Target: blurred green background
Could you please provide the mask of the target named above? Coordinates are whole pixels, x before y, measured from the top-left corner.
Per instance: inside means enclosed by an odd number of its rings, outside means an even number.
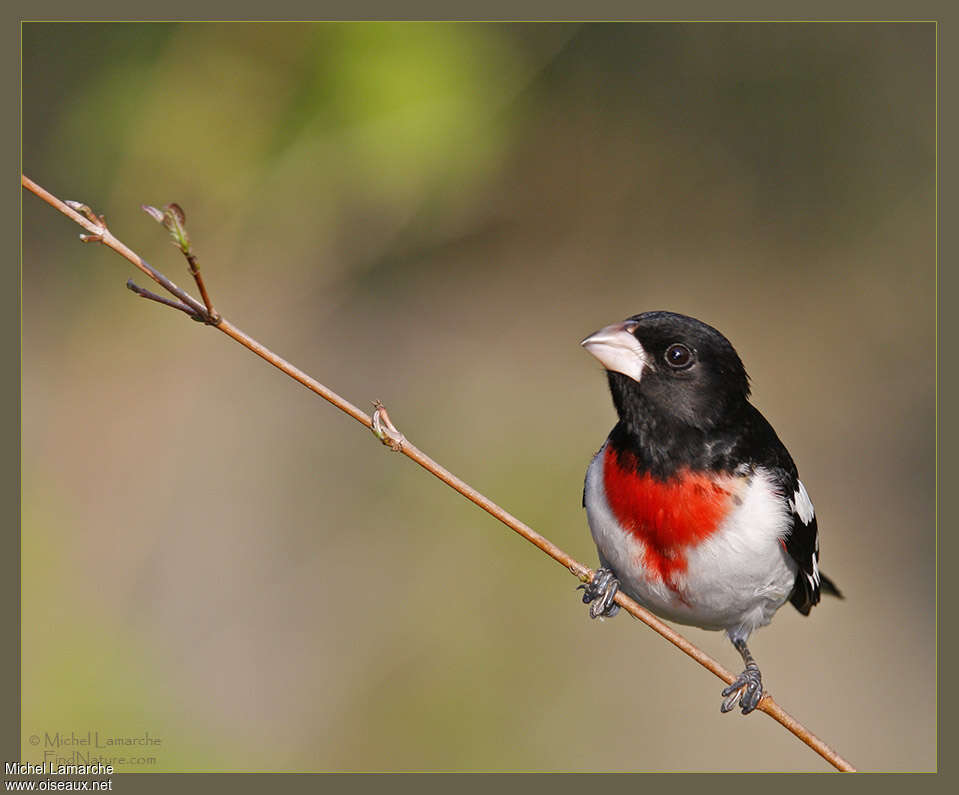
[[[933,24],[654,24],[302,23],[36,24],[23,25],[23,171],[46,188],[104,212],[114,233],[183,286],[189,282],[182,259],[139,204],[181,203],[216,306],[236,324],[363,408],[378,397],[410,440],[590,566],[596,561],[580,501],[584,469],[615,420],[603,374],[577,342],[601,326],[648,309],[678,310],[714,324],[735,343],[753,378],[755,400],[792,451],[820,516],[823,566],[848,598],[826,601],[806,620],[788,606],[750,644],[778,701],[862,769],[927,770],[936,768],[934,447],[935,299],[935,30]],[[226,338],[124,290],[133,268],[104,248],[78,244],[78,228],[33,196],[23,194],[22,631],[23,759],[39,758],[30,734],[159,737],[127,770],[829,770],[826,763],[765,716],[719,715],[719,681],[629,617],[592,623],[563,569],[350,420]],[[739,658],[721,634],[685,628],[685,635],[737,671]]]

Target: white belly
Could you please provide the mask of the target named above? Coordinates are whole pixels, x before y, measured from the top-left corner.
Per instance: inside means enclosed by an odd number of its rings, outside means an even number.
[[[715,630],[724,629],[733,637],[746,638],[756,628],[768,624],[774,614],[787,600],[794,586],[797,567],[781,542],[791,525],[785,502],[775,493],[769,473],[758,467],[748,478],[744,477],[737,495],[741,501],[723,522],[717,531],[696,546],[685,549],[686,569],[671,576],[668,585],[657,570],[645,568],[646,548],[642,540],[621,530],[609,506],[602,486],[604,446],[594,458],[587,472],[585,498],[588,522],[602,562],[613,570],[626,593],[659,616],[677,622]]]

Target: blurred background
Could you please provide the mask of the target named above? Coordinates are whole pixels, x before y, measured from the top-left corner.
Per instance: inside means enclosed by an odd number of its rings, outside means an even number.
[[[753,379],[755,400],[793,453],[820,516],[823,568],[846,592],[804,618],[787,605],[751,642],[771,693],[789,711],[863,770],[930,770],[936,768],[934,447],[935,295],[935,30],[932,24],[490,24],[484,23],[66,24],[23,24],[23,172],[51,191],[105,213],[112,232],[183,286],[190,285],[183,260],[140,205],[180,202],[216,306],[234,323],[361,407],[381,398],[400,429],[422,449],[579,559],[596,565],[580,497],[585,467],[615,421],[601,368],[577,343],[591,331],[639,311],[670,308],[716,325],[736,345]],[[721,682],[629,617],[591,623],[568,572],[405,458],[389,453],[366,430],[222,335],[124,290],[134,268],[104,248],[77,242],[78,227],[24,192],[22,302],[22,759],[42,758],[28,736],[155,737],[118,770],[828,770],[825,762],[767,717],[719,714]],[[741,662],[722,634],[682,628],[693,642],[738,672]]]

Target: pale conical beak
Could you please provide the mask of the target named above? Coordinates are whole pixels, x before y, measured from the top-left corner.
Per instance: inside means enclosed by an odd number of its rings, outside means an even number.
[[[624,321],[624,322],[608,326],[596,332],[583,340],[581,344],[587,351],[598,359],[607,370],[622,373],[639,383],[644,368],[649,362],[645,351],[632,332],[636,325],[635,321]]]

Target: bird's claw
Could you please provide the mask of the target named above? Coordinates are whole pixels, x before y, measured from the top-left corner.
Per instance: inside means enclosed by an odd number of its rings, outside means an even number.
[[[763,696],[763,688],[760,669],[754,665],[748,665],[735,681],[723,690],[721,695],[725,697],[721,707],[721,713],[727,713],[734,709],[738,703],[742,708],[742,714],[746,715],[755,710]]]
[[[577,589],[584,589],[583,603],[590,604],[589,613],[591,618],[613,617],[618,613],[620,608],[614,601],[615,596],[619,589],[620,583],[611,570],[606,568],[600,568],[594,574],[589,583],[580,585]]]

